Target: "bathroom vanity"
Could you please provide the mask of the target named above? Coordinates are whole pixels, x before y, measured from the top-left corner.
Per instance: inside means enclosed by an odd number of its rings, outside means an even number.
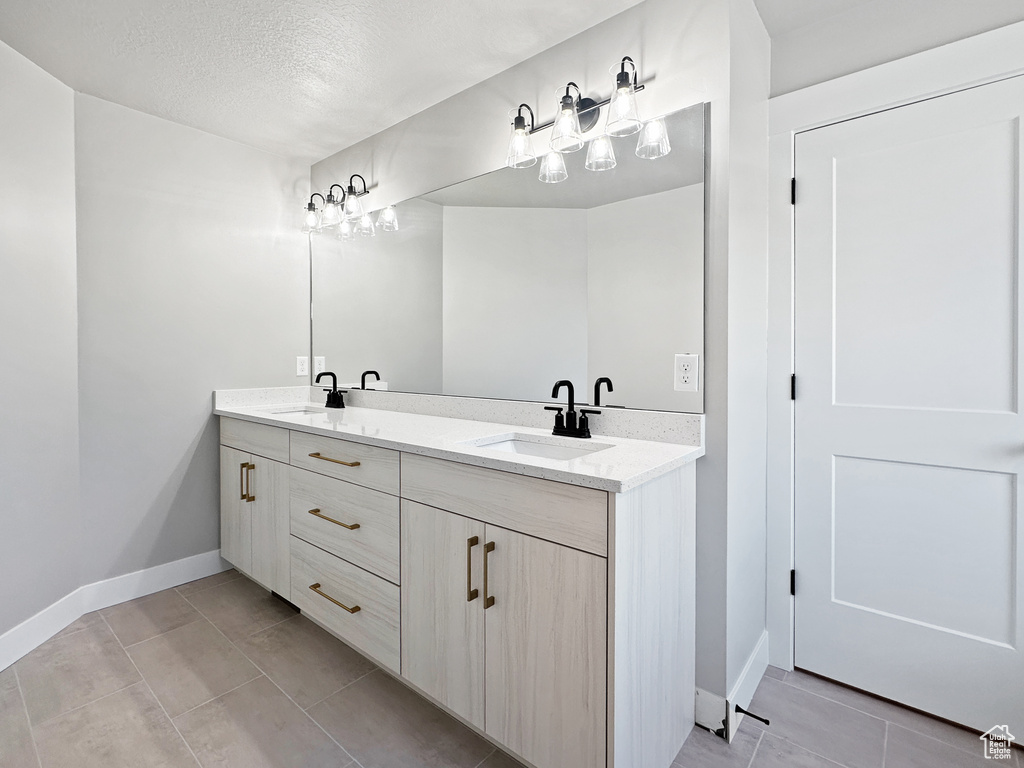
[[[220,401],[222,556],[258,583],[293,602],[303,613],[512,754],[537,768],[668,768],[694,723],[694,460],[704,453],[700,446],[601,436],[598,427],[592,440],[559,439],[538,428],[357,407],[334,410],[304,403],[228,405]]]

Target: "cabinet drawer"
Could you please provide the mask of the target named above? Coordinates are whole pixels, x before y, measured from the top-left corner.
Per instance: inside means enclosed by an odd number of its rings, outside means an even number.
[[[290,528],[291,534],[395,583],[399,583],[400,568],[399,519],[400,501],[398,497],[295,467],[290,467]],[[353,529],[345,526],[358,526]]]
[[[220,421],[220,443],[243,451],[287,463],[289,459],[289,431],[285,429],[221,416]]]
[[[399,494],[399,452],[340,439],[328,438],[292,430],[290,448],[291,464],[302,468],[395,495]]]
[[[395,672],[400,671],[400,589],[392,584],[293,536],[291,540],[291,562],[292,574],[291,601],[310,617],[321,623],[348,643]],[[359,611],[351,613],[333,601],[354,609],[358,605]]]
[[[608,501],[607,492],[406,453],[402,456],[402,497],[411,500],[602,556],[607,556]]]

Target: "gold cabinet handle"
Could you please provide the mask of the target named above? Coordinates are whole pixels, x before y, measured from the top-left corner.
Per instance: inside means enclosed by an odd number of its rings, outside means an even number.
[[[471,602],[478,597],[479,593],[478,589],[472,587],[472,548],[479,544],[479,536],[473,536],[467,539],[467,602]]]
[[[251,493],[251,476],[249,473],[256,468],[254,464],[250,463],[245,463],[245,488],[246,490],[244,498],[246,502],[252,502],[256,500],[255,495]]]
[[[350,530],[355,530],[360,528],[360,523],[351,524],[347,524],[328,517],[326,515],[322,514],[319,508],[308,510],[308,513],[319,518]]]
[[[315,592],[332,603],[340,607],[351,614],[358,613],[361,609],[361,607],[357,605],[351,608],[345,605],[321,591],[321,583],[316,583],[309,586],[309,589]]]
[[[484,609],[491,607],[495,604],[495,600],[494,596],[489,594],[488,573],[488,554],[496,549],[494,541],[485,543],[484,550],[484,572],[483,576],[484,580]]]
[[[360,461],[348,462],[323,456],[318,452],[308,454],[310,457],[350,467],[356,467],[360,466]]]
[[[247,494],[245,487],[246,470],[249,462],[242,462],[240,465],[240,500],[247,501]]]

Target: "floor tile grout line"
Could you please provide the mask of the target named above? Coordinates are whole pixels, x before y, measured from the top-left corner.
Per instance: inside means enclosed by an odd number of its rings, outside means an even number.
[[[171,726],[192,757],[199,768],[203,768],[202,764],[194,752],[191,746],[181,733],[177,726],[169,715],[166,709],[134,661],[122,644],[122,649],[134,668],[155,702],[156,702],[167,721]],[[116,638],[116,634],[107,622],[106,617],[100,614],[102,619]]]
[[[941,739],[910,726],[881,717],[839,700],[786,681],[777,681],[789,686],[789,687],[853,710],[861,714],[884,722],[888,725],[896,726],[915,734],[940,743],[962,754],[974,756],[974,753],[948,741]],[[954,729],[960,728],[967,733],[974,733],[967,729],[955,724],[936,719],[925,713],[905,707],[899,703],[879,698],[878,702],[925,718],[929,718],[936,723]],[[867,696],[868,694],[853,689],[842,688]]]
[[[197,589],[192,591],[191,594],[195,594],[222,586],[231,583],[239,578],[242,578],[242,574],[238,573],[235,577],[222,582]],[[187,599],[186,595],[182,594],[181,589],[191,582],[186,582],[185,584],[179,585],[172,588],[176,592],[183,598]]]
[[[308,706],[304,708],[305,712],[320,704],[356,683],[379,669],[375,664],[374,668],[368,671],[362,675],[346,684],[337,690]]]
[[[494,747],[480,762],[472,768],[481,768],[485,762],[497,752],[497,747]]]
[[[216,696],[214,696],[172,717],[172,720],[179,718],[228,694],[233,692],[258,679],[266,675],[257,669],[258,674],[235,687]]]
[[[123,692],[130,688],[146,681],[141,678],[116,690],[103,695],[92,700],[47,718],[36,724],[29,723],[31,728],[40,727],[57,719],[78,711],[93,704],[106,699]]]
[[[784,735],[777,733],[772,733],[771,736],[795,746],[812,755],[842,768],[849,768],[848,764],[839,762],[838,760],[828,757],[818,752],[812,750],[806,746],[789,738]],[[766,734],[769,732],[762,729],[762,735]]]
[[[746,768],[751,768],[756,757],[758,751],[764,739],[765,731],[761,731],[760,735],[759,735],[750,759],[747,764]]]
[[[359,765],[355,757],[342,745],[317,721],[305,710],[295,702],[293,698],[278,685],[255,660],[252,659],[239,648],[237,644],[230,638],[211,620],[196,606],[186,597],[182,596],[185,600],[211,624],[237,652],[250,661],[268,680],[273,685],[306,717],[330,739],[334,743],[342,750],[343,754],[348,755],[350,759]]]
[[[37,765],[42,768],[41,758],[27,707],[27,703],[16,667],[16,663],[10,666],[14,674],[15,679],[29,731],[30,739],[36,759]]]
[[[274,628],[282,624],[293,620],[302,614],[297,613],[296,614],[252,633],[246,636],[246,639],[250,638]]]
[[[890,724],[887,720],[886,725],[883,742],[882,764],[881,768],[885,768],[887,760],[887,753]]]
[[[162,637],[170,633],[199,622],[206,618],[199,614],[196,618],[189,622],[165,631],[161,633],[137,642],[126,645],[118,638],[118,642],[121,643],[122,648],[126,650]],[[116,638],[116,632],[114,632]]]

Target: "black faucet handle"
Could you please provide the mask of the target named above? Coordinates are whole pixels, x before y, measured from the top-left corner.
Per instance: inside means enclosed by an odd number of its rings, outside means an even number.
[[[602,412],[600,410],[586,409],[580,409],[578,413],[586,415],[588,414],[591,415],[598,415]]]
[[[564,410],[564,406],[546,406],[545,405],[544,410],[552,411],[556,411],[560,413]]]
[[[564,407],[559,406],[545,406],[544,409],[550,411],[555,411],[556,413],[553,434],[559,434],[560,432],[565,430],[565,422],[563,414]]]

